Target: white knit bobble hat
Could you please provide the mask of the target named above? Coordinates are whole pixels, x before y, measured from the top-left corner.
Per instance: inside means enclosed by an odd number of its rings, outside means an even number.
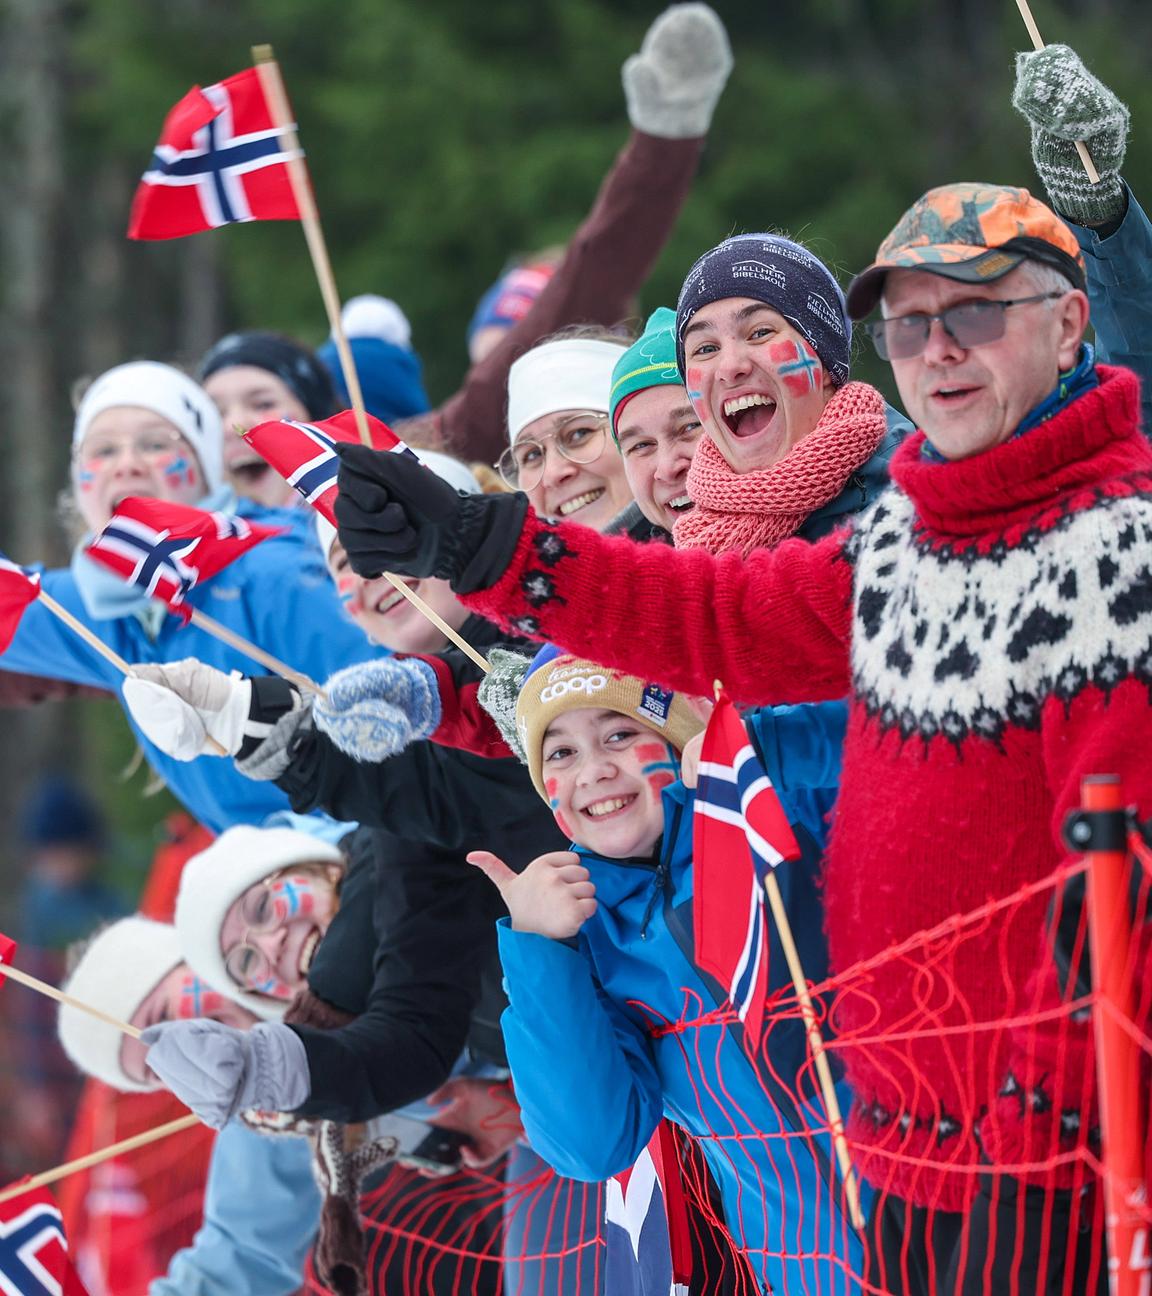
[[[116,366],[95,379],[84,394],[76,413],[73,431],[73,446],[79,446],[95,417],[109,409],[119,407],[140,407],[155,413],[174,425],[195,450],[205,479],[205,495],[217,490],[223,482],[223,428],[216,406],[199,384],[185,374],[169,365],[151,361],[134,361]]]
[[[183,961],[179,939],[174,926],[134,915],[110,924],[92,940],[63,988],[67,994],[129,1024],[142,1003],[168,973]],[[142,1083],[129,1076],[121,1066],[120,1053],[124,1035],[119,1030],[70,1005],[61,1004],[57,1029],[63,1050],[79,1070],[122,1091],[143,1092],[161,1087],[160,1082]]]
[[[182,872],[176,906],[175,926],[184,958],[198,977],[219,992],[266,1020],[278,1020],[288,1004],[239,986],[227,972],[220,942],[221,930],[229,907],[252,885],[284,868],[305,863],[344,864],[344,857],[335,845],[294,829],[238,826],[226,830],[208,848],[188,860]]]

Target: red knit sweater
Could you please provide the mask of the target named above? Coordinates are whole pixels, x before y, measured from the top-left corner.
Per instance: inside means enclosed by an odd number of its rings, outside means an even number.
[[[881,961],[863,977],[853,966],[920,932],[1045,877],[1063,860],[1058,831],[1084,773],[1118,773],[1145,814],[1152,809],[1152,762],[1147,761],[1152,677],[1152,450],[1138,428],[1138,382],[1129,372],[1100,366],[1101,385],[1025,436],[966,461],[942,464],[921,459],[922,434],[911,437],[892,460],[893,487],[851,527],[812,545],[795,539],[746,559],[639,544],[529,517],[512,564],[498,585],[464,601],[514,630],[674,688],[705,695],[719,678],[741,704],[765,704],[852,697],[840,792],[825,873],[826,924],[833,965],[850,989],[835,1004],[839,1044],[855,1094],[849,1126],[855,1161],[869,1180],[922,1205],[961,1210],[975,1187],[978,1124],[1003,1082],[1008,1031],[988,1025],[1024,1011],[1024,987],[1037,960],[1046,894],[941,946]]]

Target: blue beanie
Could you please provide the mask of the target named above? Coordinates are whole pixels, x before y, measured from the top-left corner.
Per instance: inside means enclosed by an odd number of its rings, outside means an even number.
[[[97,805],[85,791],[70,779],[60,776],[51,776],[44,779],[31,793],[22,808],[19,825],[20,837],[24,844],[34,847],[57,845],[87,846],[97,849],[102,847],[105,837],[104,820]]]
[[[771,307],[796,328],[816,352],[836,387],[847,381],[852,330],[843,293],[831,271],[804,247],[780,235],[764,233],[733,236],[705,253],[695,263],[682,285],[676,312],[676,355],[681,374],[685,372],[684,330],[698,310],[717,301],[733,298],[750,298]]]
[[[412,350],[374,336],[357,336],[348,339],[368,414],[388,423],[428,412],[430,405],[423,383],[421,361]],[[318,357],[328,371],[342,401],[347,407],[350,403],[335,342],[329,338],[317,351]]]

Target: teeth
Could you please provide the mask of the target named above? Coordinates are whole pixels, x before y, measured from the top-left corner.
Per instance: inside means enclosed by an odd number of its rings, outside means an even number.
[[[568,516],[579,509],[597,501],[604,493],[604,487],[579,496],[560,505],[559,512],[562,517]]]
[[[315,931],[305,942],[300,955],[300,972],[302,976],[308,974],[315,952],[320,940],[320,931]]]
[[[776,402],[770,398],[759,394],[753,394],[725,402],[723,412],[727,418],[737,413],[755,406],[764,406],[775,407]]]
[[[668,501],[666,506],[674,510],[681,510],[692,506],[693,502],[687,494],[684,494]]]
[[[389,612],[403,600],[404,596],[398,591],[393,590],[378,602],[374,610],[378,613],[385,613]]]
[[[598,802],[586,807],[585,812],[592,817],[601,817],[621,809],[629,803],[633,798],[613,798]]]

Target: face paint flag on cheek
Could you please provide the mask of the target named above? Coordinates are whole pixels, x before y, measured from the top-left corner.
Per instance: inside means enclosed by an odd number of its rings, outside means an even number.
[[[545,789],[549,798],[549,803],[556,822],[562,833],[571,839],[573,835],[569,825],[558,808],[559,804],[558,793],[558,781],[555,777],[545,781]]]
[[[130,497],[119,504],[107,525],[86,545],[86,555],[146,593],[165,602],[171,611],[188,621],[192,611],[184,605],[186,595],[196,584],[206,581],[261,541],[284,533],[282,528],[266,527],[226,513],[207,511],[160,500]]]
[[[310,423],[286,419],[263,422],[243,433],[244,440],[315,509],[335,526],[334,504],[338,491],[337,481],[339,461],[336,451],[336,444],[362,444],[353,411],[345,411],[329,419]],[[373,449],[418,456],[381,421],[366,414]]]
[[[277,925],[298,918],[316,916],[320,907],[320,891],[315,880],[307,875],[298,874],[278,879],[269,888],[273,917],[271,925]]]
[[[769,344],[768,349],[769,358],[790,394],[801,397],[819,389],[823,380],[823,371],[819,358],[809,345],[801,339],[788,339]]]
[[[662,790],[678,780],[680,776],[680,765],[676,750],[664,742],[651,742],[636,746],[636,752],[642,763],[642,773],[652,789],[655,799],[659,800]]]
[[[230,1001],[205,983],[193,973],[189,972],[181,983],[175,1016],[179,1020],[207,1018],[222,1012],[229,1006]]]

